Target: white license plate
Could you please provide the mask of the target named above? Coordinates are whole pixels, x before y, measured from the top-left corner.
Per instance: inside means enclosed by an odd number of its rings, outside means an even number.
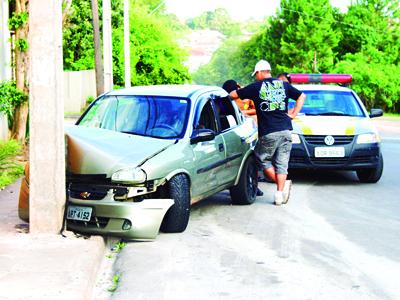
[[[343,157],[345,156],[345,152],[344,147],[316,147],[315,150],[315,157]]]
[[[92,208],[90,207],[72,206],[68,206],[67,215],[67,219],[83,221],[89,221],[91,217],[92,212]]]

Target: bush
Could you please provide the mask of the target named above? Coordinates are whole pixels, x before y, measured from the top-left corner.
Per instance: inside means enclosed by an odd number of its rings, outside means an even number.
[[[12,123],[14,111],[16,107],[28,100],[28,96],[23,92],[16,88],[15,82],[11,81],[0,82],[0,112],[4,112],[7,116],[10,123],[9,122],[10,129]]]
[[[21,146],[16,140],[12,140],[7,142],[0,142],[0,189],[1,189],[8,185],[12,183],[23,174],[24,167],[15,160],[15,156],[19,155],[21,152]]]

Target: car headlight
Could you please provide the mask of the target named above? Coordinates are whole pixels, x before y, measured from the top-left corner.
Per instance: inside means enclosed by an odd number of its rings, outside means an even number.
[[[146,181],[146,175],[144,171],[142,169],[138,168],[125,168],[127,169],[122,169],[114,173],[111,178],[113,182],[126,183],[142,183]]]
[[[292,140],[292,144],[300,144],[301,142],[300,138],[298,134],[293,133],[291,134]]]
[[[373,133],[368,133],[366,134],[362,134],[358,135],[357,140],[357,144],[373,143],[377,143],[380,142],[379,136],[377,134]]]

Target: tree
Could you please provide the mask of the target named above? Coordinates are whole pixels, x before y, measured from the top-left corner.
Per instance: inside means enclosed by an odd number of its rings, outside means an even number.
[[[201,14],[200,16],[193,18],[187,20],[186,24],[189,28],[194,29],[208,29],[220,31],[220,32],[229,37],[242,34],[241,33],[240,23],[233,21],[226,10],[227,9],[219,8],[214,11],[208,11]]]
[[[16,88],[27,96],[29,92],[28,84],[29,80],[28,76],[29,70],[28,39],[29,28],[28,25],[28,8],[29,2],[26,0],[16,0],[12,4],[14,9],[12,16],[9,20],[9,29],[15,32],[15,46],[14,50],[15,56],[15,74]],[[11,137],[21,142],[25,142],[26,130],[26,126],[28,114],[28,102],[25,101],[16,106],[13,116],[13,124],[11,133]]]
[[[174,40],[174,36],[171,30],[169,30],[169,18],[161,15],[149,15],[148,7],[144,6],[133,5],[130,11],[131,53],[131,59],[132,69],[131,71],[132,85],[167,84],[178,83],[183,83],[190,80],[188,69],[183,64],[187,54]],[[113,39],[114,81],[115,85],[122,86],[124,82],[123,77],[123,63],[124,59],[123,52],[123,33],[122,26],[118,26],[113,28]]]
[[[100,25],[98,11],[99,11],[98,4],[98,0],[91,0],[92,21],[93,29],[94,46],[95,58],[95,62],[96,84],[96,92],[98,96],[104,92],[104,78],[103,74],[104,70],[102,56],[102,51],[100,33]]]

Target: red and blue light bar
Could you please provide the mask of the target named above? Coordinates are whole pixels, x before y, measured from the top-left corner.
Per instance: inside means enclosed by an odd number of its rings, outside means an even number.
[[[352,75],[350,74],[307,74],[295,73],[291,73],[290,75],[289,73],[291,83],[329,83],[346,84],[350,84],[352,81]]]

